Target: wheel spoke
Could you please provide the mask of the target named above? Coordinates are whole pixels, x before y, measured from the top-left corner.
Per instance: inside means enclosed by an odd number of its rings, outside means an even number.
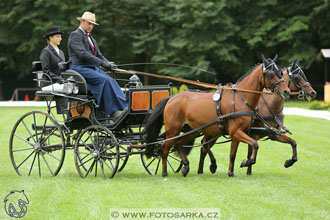
[[[96,132],[96,136],[97,134],[96,139],[97,139],[96,142],[96,146],[99,147],[99,130],[97,127]]]
[[[34,165],[35,159],[37,155],[36,153],[35,155],[32,162],[28,175],[29,176],[30,176],[33,166]]]
[[[151,162],[149,162],[149,163],[146,167],[148,168],[156,159],[157,158],[153,158]]]
[[[95,177],[97,177],[97,164],[98,164],[96,160],[95,165]]]
[[[105,142],[106,144],[106,138],[108,137],[106,137],[102,140],[102,144],[100,146],[100,152],[101,154],[101,150],[103,152],[102,150],[105,148],[106,148]]]
[[[103,162],[102,164],[101,160],[99,160],[100,167],[102,172],[103,177],[106,178],[103,167]]]
[[[177,158],[169,154],[168,156],[179,162],[180,162],[182,161]]]
[[[49,170],[52,175],[53,177],[54,175],[50,167],[43,154],[41,154],[41,155]]]
[[[161,160],[159,158],[158,162],[155,173],[156,176],[158,171],[159,165]]]
[[[31,143],[25,139],[16,134],[14,134],[14,136],[20,139],[26,143],[32,146],[33,147],[35,146],[33,145],[35,144]]]
[[[53,134],[55,130],[58,130],[56,128],[52,130],[50,134],[48,134],[46,138],[44,138],[42,142],[39,144],[41,145],[47,140],[48,140],[49,137]]]
[[[30,155],[27,156],[29,157],[27,157],[23,160],[19,166],[17,166],[17,170],[30,156],[35,152],[33,150],[33,153],[32,151]]]
[[[85,176],[85,179],[89,173],[92,172],[95,161],[96,160],[94,160],[87,172]]]
[[[40,136],[40,140],[42,140],[44,133],[47,121],[48,117],[45,117],[45,118],[42,130]]]
[[[78,167],[82,166],[94,158],[92,156],[91,158],[84,162],[79,165]],[[81,160],[80,162],[82,162]]]
[[[96,149],[96,147],[94,143],[95,143],[90,133],[88,131],[88,134],[91,140],[92,146],[93,144],[94,149]]]
[[[167,158],[167,162],[173,171],[174,173],[175,171],[172,165],[168,159]]]
[[[12,150],[12,152],[16,152],[30,150],[34,150],[34,148],[28,148],[24,149]]]
[[[34,125],[36,126],[37,125],[36,121],[35,114],[34,112],[33,117]],[[37,141],[38,143],[39,141],[37,133],[37,129],[35,127],[35,134]]]
[[[29,133],[30,137],[32,137],[32,138],[34,142],[35,144],[36,142],[36,141],[33,137],[33,136],[28,128],[25,123],[23,119],[22,122],[28,133]]]
[[[41,170],[40,159],[40,155],[38,152],[38,165],[39,173],[39,177],[41,177]]]
[[[88,148],[88,150],[92,152],[93,150],[90,148],[88,143],[84,141],[82,141],[81,144],[86,147]]]
[[[115,170],[109,166],[106,162],[106,161],[101,158],[100,160],[112,171]],[[111,163],[111,165],[112,165],[112,164]]]
[[[59,161],[61,160],[56,157],[52,155],[46,151],[42,149],[40,150],[42,151],[55,159]]]

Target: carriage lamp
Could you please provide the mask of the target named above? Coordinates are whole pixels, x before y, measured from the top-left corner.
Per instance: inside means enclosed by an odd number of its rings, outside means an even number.
[[[75,80],[73,76],[70,76],[66,81],[64,84],[63,91],[64,93],[69,94],[78,94],[79,90],[79,88],[76,84]]]
[[[133,75],[129,78],[129,82],[128,83],[129,87],[130,87],[134,86],[138,88],[142,88],[143,86],[143,85],[140,80],[138,76],[135,74]]]

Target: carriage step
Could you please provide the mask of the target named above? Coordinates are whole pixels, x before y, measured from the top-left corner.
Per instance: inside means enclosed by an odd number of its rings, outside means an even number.
[[[42,126],[38,125],[36,126],[33,122],[32,127],[32,129],[35,130],[39,131],[44,129],[45,130],[51,130],[57,127],[54,125],[48,125]]]

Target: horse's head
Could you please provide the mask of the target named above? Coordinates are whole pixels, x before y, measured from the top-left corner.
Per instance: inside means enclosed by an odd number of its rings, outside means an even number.
[[[263,79],[264,85],[263,85],[266,89],[270,89],[273,93],[274,92],[284,99],[285,99],[289,98],[290,90],[288,86],[283,77],[283,73],[280,68],[276,65],[277,55],[276,55],[274,59],[267,59],[262,55],[263,64],[262,65]]]
[[[288,68],[283,71],[287,81],[289,89],[293,92],[299,92],[298,98],[302,100],[306,100],[309,101],[314,98],[315,98],[317,94],[316,92],[308,81],[303,71],[299,65],[299,60],[295,60]]]

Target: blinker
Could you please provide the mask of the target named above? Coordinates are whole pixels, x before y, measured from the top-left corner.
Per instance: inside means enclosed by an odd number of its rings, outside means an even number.
[[[295,74],[293,75],[293,79],[297,84],[300,80],[300,78],[299,74]]]
[[[275,76],[275,74],[273,70],[266,72],[266,74],[269,79],[273,79]]]

